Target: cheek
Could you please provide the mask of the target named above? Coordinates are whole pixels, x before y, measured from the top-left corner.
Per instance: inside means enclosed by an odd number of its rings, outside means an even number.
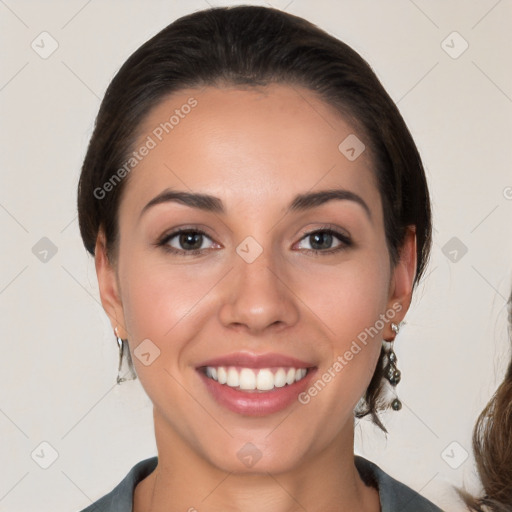
[[[183,321],[190,322],[196,308],[215,282],[212,272],[204,272],[195,267],[184,265],[170,265],[134,255],[131,259],[127,261],[123,278],[123,307],[125,314],[127,326],[135,338],[153,337],[158,341],[172,336],[173,328]]]
[[[168,379],[170,373],[180,381],[186,377],[189,351],[201,337],[201,332],[207,319],[215,316],[215,288],[227,270],[214,265],[171,265],[161,257],[156,258],[134,251],[126,256],[120,274],[122,286],[123,310],[135,367],[137,374],[146,390],[178,384],[172,379]],[[143,350],[157,355],[150,365],[145,365],[143,360],[138,359],[137,354]]]
[[[133,363],[141,384],[154,403],[166,408],[164,404],[172,402],[174,408],[191,407],[181,387],[184,385],[181,364],[185,361],[181,356],[195,335],[196,315],[202,300],[212,286],[213,278],[201,278],[197,272],[192,272],[192,267],[163,265],[135,253],[125,259],[123,273],[120,277],[122,284],[123,308],[132,356]]]
[[[350,339],[354,338],[363,330],[375,324],[379,317],[384,312],[388,300],[389,278],[389,270],[387,266],[387,260],[376,254],[367,253],[362,254],[335,267],[313,270],[309,278],[303,277],[301,297],[307,298],[307,304],[316,316],[325,323],[333,340],[333,344],[342,346]]]
[[[341,264],[335,271],[316,273],[314,280],[303,285],[301,295],[308,298],[308,306],[321,321],[330,344],[330,355],[324,367],[320,368],[317,377],[307,392],[311,399],[313,410],[320,415],[324,409],[331,410],[335,416],[341,418],[346,417],[357,403],[367,387],[375,370],[382,344],[383,313],[385,317],[388,295],[389,273],[387,259],[370,255]],[[322,395],[321,401],[313,398]]]

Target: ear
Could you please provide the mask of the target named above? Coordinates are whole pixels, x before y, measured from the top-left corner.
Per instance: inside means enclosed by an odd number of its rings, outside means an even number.
[[[103,229],[100,229],[96,240],[95,249],[95,265],[102,305],[106,313],[110,320],[113,330],[117,327],[118,335],[123,339],[127,339],[127,332],[125,326],[125,322],[118,280],[116,276],[116,268],[108,259],[106,248],[106,240]]]
[[[401,306],[394,322],[399,323],[404,317],[410,306],[417,263],[416,242],[416,233],[415,226],[408,226],[403,244],[399,252],[399,259],[395,267],[392,271],[389,294],[388,307],[396,310],[398,303]],[[389,324],[390,337],[394,337]]]

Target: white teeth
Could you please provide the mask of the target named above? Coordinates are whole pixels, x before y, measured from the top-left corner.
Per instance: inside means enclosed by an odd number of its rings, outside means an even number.
[[[274,378],[272,373],[270,369],[260,369],[257,376],[257,382],[256,386],[258,390],[270,390],[274,388]]]
[[[295,380],[295,381],[299,381],[300,380],[304,377],[306,373],[306,369],[300,369],[296,371]]]
[[[227,380],[227,373],[224,367],[221,367],[217,368],[217,379],[220,384],[226,384]],[[207,367],[207,372],[209,367]]]
[[[229,368],[227,372],[227,385],[231,387],[238,387],[240,384],[239,374],[235,368]]]
[[[274,383],[275,387],[283,387],[286,383],[286,373],[283,368],[279,368],[277,372],[275,373],[274,378]]]
[[[213,367],[208,367],[207,366],[206,371],[207,376],[215,380],[217,380],[217,369]]]
[[[252,390],[256,388],[256,377],[254,372],[247,368],[241,370],[239,377],[239,383],[240,389],[247,390]]]
[[[262,391],[267,391],[289,385],[304,378],[307,373],[307,369],[303,368],[278,368],[275,373],[269,368],[256,369],[248,368],[241,368],[240,371],[233,367],[206,367],[206,376],[230,387],[251,391],[255,390]]]

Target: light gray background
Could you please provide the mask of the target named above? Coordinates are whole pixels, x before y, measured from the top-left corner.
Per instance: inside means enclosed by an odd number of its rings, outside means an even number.
[[[78,231],[75,202],[79,171],[100,101],[111,78],[127,57],[152,35],[181,15],[210,6],[243,3],[212,1],[28,1],[0,0],[0,39],[3,63],[0,70],[1,138],[0,226],[2,235],[0,287],[1,328],[0,387],[0,511],[77,511],[113,488],[137,461],[155,454],[151,404],[137,380],[116,386],[117,345],[100,303],[93,261],[85,252]],[[356,450],[448,511],[462,510],[450,488],[454,483],[478,490],[472,456],[465,460],[465,451],[471,452],[471,432],[476,417],[503,376],[509,357],[505,304],[512,281],[512,143],[512,3],[508,0],[453,1],[399,0],[385,1],[273,0],[273,6],[307,18],[351,45],[369,61],[406,119],[426,164],[434,208],[435,233],[432,261],[395,345],[403,378],[397,390],[404,404],[402,411],[383,416],[390,433],[387,438],[364,419],[356,427]],[[31,42],[49,50],[51,41],[40,33],[46,30],[58,43],[58,49],[45,60],[31,48]],[[45,236],[58,248],[57,254],[39,252]],[[46,470],[39,466],[52,461],[52,448],[59,456]],[[467,50],[455,59],[464,44],[455,31],[470,45]]]

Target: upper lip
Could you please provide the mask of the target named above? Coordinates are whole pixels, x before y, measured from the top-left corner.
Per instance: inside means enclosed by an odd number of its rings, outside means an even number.
[[[226,367],[233,366],[252,368],[287,367],[300,368],[309,368],[314,367],[314,364],[292,357],[276,353],[272,353],[258,354],[246,352],[238,352],[210,359],[201,363],[197,367],[199,368],[208,366],[213,367],[218,367],[222,366]]]

